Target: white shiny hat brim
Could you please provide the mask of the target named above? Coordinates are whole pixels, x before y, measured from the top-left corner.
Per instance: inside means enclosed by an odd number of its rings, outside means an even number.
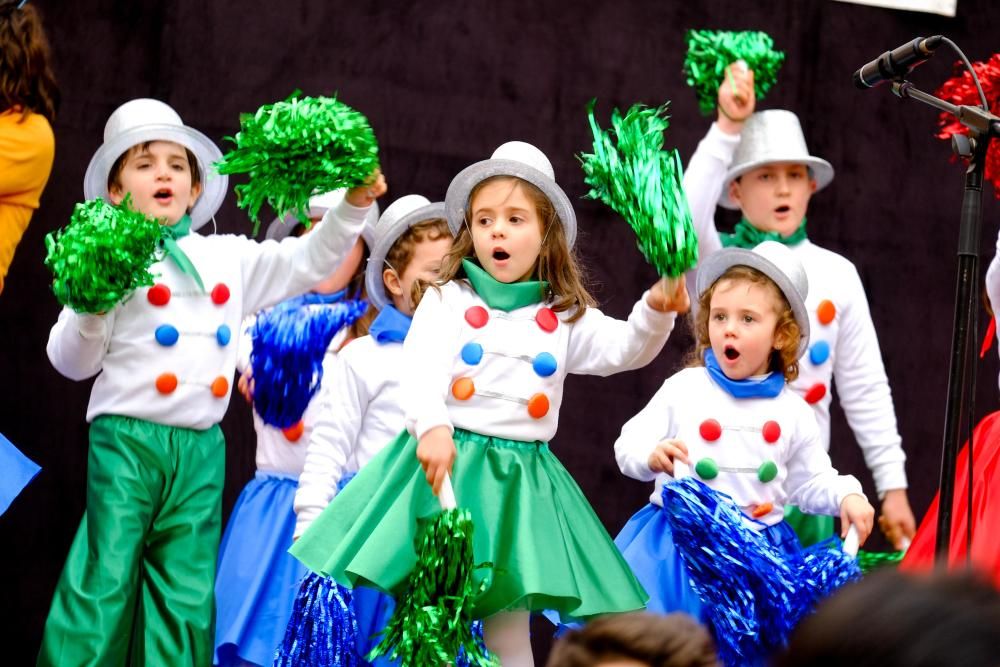
[[[418,205],[398,217],[387,218],[397,203],[404,203],[402,198],[389,207],[375,227],[375,240],[371,250],[366,269],[366,289],[369,302],[379,310],[393,303],[384,290],[383,271],[388,268],[385,264],[386,257],[395,242],[410,228],[422,222],[437,219],[446,219],[445,202],[432,202],[418,195],[407,195],[423,201],[413,200]]]

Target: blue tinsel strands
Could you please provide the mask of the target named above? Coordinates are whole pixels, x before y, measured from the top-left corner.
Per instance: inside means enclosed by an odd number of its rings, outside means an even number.
[[[342,328],[351,324],[365,312],[368,303],[358,300],[350,300],[328,305],[320,305],[308,296],[284,302],[259,316],[251,332],[253,347],[251,358],[254,386],[254,407],[265,423],[278,428],[288,428],[299,421],[310,401],[320,386],[323,373],[323,358],[332,339]]]
[[[302,581],[284,638],[275,655],[274,667],[362,667],[366,664],[358,654],[356,641],[359,631],[353,609],[351,592],[327,577],[310,572]]]
[[[688,477],[664,485],[662,496],[675,543],[688,570],[693,587],[704,604],[723,664],[747,664],[766,656],[784,644],[791,631],[820,598],[860,575],[857,563],[827,542],[793,554],[781,552],[747,524],[744,515],[729,496],[712,490],[697,479]]]

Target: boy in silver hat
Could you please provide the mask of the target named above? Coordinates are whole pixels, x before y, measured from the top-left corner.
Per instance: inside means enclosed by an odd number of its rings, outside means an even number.
[[[825,444],[829,450],[831,389],[834,379],[840,402],[873,477],[881,502],[880,528],[893,545],[901,549],[915,533],[915,521],[906,495],[905,461],[889,386],[864,288],[853,264],[842,256],[811,243],[806,234],[806,211],[812,194],[830,184],[834,175],[830,163],[809,154],[797,116],[789,111],[769,110],[755,113],[753,74],[741,60],[731,65],[719,90],[718,118],[698,146],[684,175],[684,184],[698,234],[701,259],[727,246],[750,248],[765,240],[774,240],[790,246],[806,268],[811,289],[807,304],[815,337],[800,366],[800,376],[792,385],[814,409]],[[833,535],[832,518],[801,515],[793,509],[789,518],[803,542],[809,544]],[[744,213],[732,234],[719,234],[714,219],[716,204]]]
[[[220,531],[225,449],[219,424],[228,406],[237,355],[237,333],[244,316],[308,289],[329,273],[354,244],[375,196],[386,189],[382,180],[354,189],[307,238],[259,243],[232,235],[203,235],[190,232],[212,220],[225,195],[227,179],[208,171],[222,153],[206,135],[186,125],[171,107],[155,99],[135,99],[114,110],[105,127],[104,142],[92,159],[84,179],[84,195],[118,204],[129,194],[136,209],[159,220],[172,243],[165,246],[167,256],[150,267],[157,283],[131,295],[105,314],[79,314],[64,307],[50,333],[47,351],[54,368],[72,380],[95,377],[86,417],[91,424],[87,476],[87,507],[54,596],[38,660],[38,665],[212,665],[213,586]]]

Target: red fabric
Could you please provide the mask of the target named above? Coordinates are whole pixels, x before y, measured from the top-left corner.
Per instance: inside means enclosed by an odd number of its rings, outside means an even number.
[[[974,441],[973,518],[971,561],[974,567],[989,577],[1000,589],[1000,485],[1000,443],[1000,411],[987,416],[976,426],[973,436]],[[966,555],[967,511],[968,450],[966,442],[957,458],[949,562],[952,569],[964,567]],[[918,530],[912,543],[899,567],[901,571],[919,572],[928,571],[933,568],[938,516],[939,493],[934,499]]]

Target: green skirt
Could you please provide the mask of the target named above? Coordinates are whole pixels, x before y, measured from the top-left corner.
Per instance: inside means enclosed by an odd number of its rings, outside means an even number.
[[[473,616],[480,619],[507,610],[555,610],[565,618],[585,619],[602,614],[643,609],[648,598],[576,483],[550,450],[547,443],[514,441],[457,430],[454,435],[457,454],[451,477],[459,506],[470,510],[474,523],[474,552],[476,563],[490,563],[494,566],[476,571],[485,588],[474,602]],[[404,588],[416,560],[415,544],[419,522],[431,517],[441,510],[416,457],[417,441],[405,432],[374,457],[336,497],[292,548],[291,553],[314,572],[329,575],[345,586],[370,586],[397,596]]]

